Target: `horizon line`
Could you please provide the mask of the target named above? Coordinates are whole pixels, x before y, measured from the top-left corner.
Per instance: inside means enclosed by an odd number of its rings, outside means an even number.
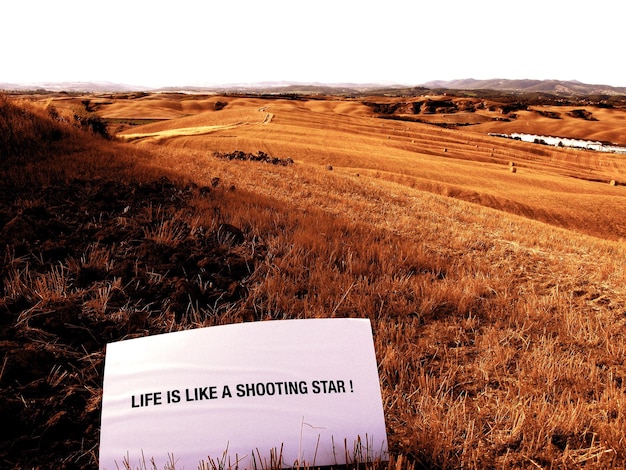
[[[453,89],[456,82],[490,82],[494,81],[511,82],[545,82],[568,83],[585,86],[598,87],[605,87],[615,89],[626,89],[626,86],[611,85],[604,83],[589,83],[574,79],[503,78],[474,79],[470,77],[446,80],[441,78],[419,83],[398,82],[386,80],[357,82],[359,81],[326,81],[276,80],[265,80],[245,82],[232,82],[156,85],[140,85],[108,80],[50,80],[28,81],[0,81],[0,90],[7,91],[23,91],[43,88],[47,91],[65,91],[62,87],[75,88],[82,85],[102,88],[111,85],[110,91],[155,91],[170,89],[203,89],[207,90],[216,89],[265,87],[276,88],[295,86],[342,87],[355,87],[382,88],[386,87],[403,88],[423,87],[428,88],[445,88],[450,85]],[[87,89],[78,90],[74,89],[70,91],[92,91]],[[55,88],[53,90],[45,88],[46,86]]]

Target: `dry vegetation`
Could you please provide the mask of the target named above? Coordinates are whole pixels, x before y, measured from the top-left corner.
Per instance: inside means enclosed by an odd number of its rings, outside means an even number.
[[[626,466],[626,398],[624,394],[626,335],[626,222],[625,157],[533,145],[485,136],[517,125],[541,134],[542,123],[555,120],[533,111],[509,122],[478,119],[484,123],[452,130],[417,122],[380,120],[372,107],[357,100],[333,99],[302,101],[231,97],[143,96],[90,98],[90,109],[116,126],[133,140],[129,144],[88,137],[68,112],[82,100],[60,99],[48,107],[0,100],[2,282],[0,305],[0,362],[1,418],[0,463],[10,467],[94,467],[97,463],[98,421],[105,342],[166,331],[243,321],[327,317],[366,317],[372,319],[392,461],[389,468],[602,468]],[[561,110],[563,122],[580,134],[607,135]],[[610,116],[593,108],[599,126],[619,128],[625,113],[613,109]],[[237,152],[269,156],[288,165],[219,157]]]

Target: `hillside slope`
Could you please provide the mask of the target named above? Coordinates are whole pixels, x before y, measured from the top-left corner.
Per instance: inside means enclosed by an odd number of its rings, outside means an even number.
[[[351,102],[248,101],[230,97],[225,109],[159,123],[124,131],[136,136],[129,142],[112,142],[81,133],[81,148],[61,138],[46,159],[31,160],[27,151],[17,163],[0,168],[0,235],[2,246],[0,316],[1,414],[0,461],[5,467],[96,468],[104,343],[118,339],[235,322],[298,318],[357,317],[371,319],[392,461],[372,468],[530,468],[538,466],[605,468],[626,466],[626,402],[624,398],[626,333],[626,253],[623,243],[580,233],[594,211],[619,228],[615,215],[596,204],[620,204],[622,187],[571,178],[562,173],[581,171],[520,144],[413,123],[402,126],[375,118],[367,105]],[[529,214],[519,215],[490,206],[510,199],[526,197]],[[244,117],[240,126],[204,134],[172,132],[177,129],[231,124]],[[234,147],[245,152],[266,151],[271,158],[261,160],[224,158]],[[526,160],[515,175],[507,167],[511,153]],[[491,193],[491,204],[467,202],[468,197],[486,197]],[[536,220],[541,208],[552,218],[551,225]],[[545,201],[541,198],[560,197],[559,205]],[[612,197],[602,196],[603,190],[618,190]]]
[[[85,130],[74,118],[51,107],[39,107],[28,102],[13,102],[0,95],[0,288],[0,420],[0,468],[97,468],[97,460],[105,343],[128,338],[192,327],[202,321],[190,305],[210,306],[215,317],[246,296],[245,280],[261,260],[262,249],[251,255],[241,230],[195,213],[191,201],[195,198],[209,203],[225,190],[215,184],[203,188],[170,180],[166,171],[149,169],[147,154],[123,147]]]
[[[516,111],[517,118],[505,121],[493,119],[494,111],[484,110],[489,122],[456,129],[446,129],[417,122],[376,119],[381,106],[396,106],[397,100],[379,100],[379,108],[374,107],[371,100],[268,100],[232,97],[221,99],[227,104],[221,111],[204,111],[187,117],[134,127],[118,135],[149,147],[154,143],[169,148],[231,152],[235,150],[254,152],[258,150],[282,158],[289,157],[300,163],[333,167],[339,173],[401,183],[410,191],[427,191],[460,199],[555,225],[606,238],[619,239],[626,236],[626,226],[621,215],[626,209],[626,185],[609,186],[610,181],[626,183],[626,160],[622,156],[596,152],[542,146],[487,136],[488,132],[532,132],[551,134],[560,132],[585,137],[619,138],[624,129],[625,111],[592,109],[597,121],[592,122],[567,116],[568,109],[560,109],[563,117],[559,122],[534,111]],[[461,113],[448,114],[444,112],[430,115],[454,123]],[[128,116],[135,114],[137,103],[127,102]],[[515,173],[511,172],[510,164],[515,164]]]

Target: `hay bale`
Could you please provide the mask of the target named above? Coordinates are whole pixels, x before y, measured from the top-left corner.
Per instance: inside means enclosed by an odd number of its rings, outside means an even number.
[[[515,167],[516,164],[514,163],[516,162],[510,161],[509,164],[510,167]]]
[[[612,186],[617,186],[618,184],[616,180],[611,180],[609,184]]]
[[[333,166],[331,165],[327,165],[326,168],[328,171],[332,171],[333,170]]]
[[[512,173],[516,173],[517,169],[515,166],[512,166],[511,165],[510,170]]]

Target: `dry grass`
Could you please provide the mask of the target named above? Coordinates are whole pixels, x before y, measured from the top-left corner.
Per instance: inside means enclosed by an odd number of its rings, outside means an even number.
[[[130,172],[141,175],[162,172],[206,188],[218,177],[224,190],[218,198],[194,197],[191,201],[194,217],[187,227],[215,227],[225,223],[241,228],[248,242],[239,248],[246,257],[259,259],[246,282],[248,296],[217,311],[209,304],[195,304],[187,327],[266,319],[337,317],[366,317],[372,320],[392,459],[387,468],[605,468],[626,466],[626,400],[624,394],[626,335],[626,250],[622,242],[612,240],[626,234],[621,218],[626,198],[623,187],[600,186],[562,174],[594,169],[601,159],[621,173],[624,167],[620,159],[580,152],[588,162],[569,165],[569,151],[530,147],[460,131],[442,130],[411,123],[395,128],[365,115],[365,109],[353,103],[315,102],[306,104],[276,101],[264,103],[275,117],[266,125],[256,100],[246,113],[258,113],[258,123],[206,136],[173,137],[164,144],[141,147],[151,156]],[[40,312],[71,292],[68,272],[78,266],[110,266],[107,254],[94,245],[72,264],[53,266],[42,275],[30,274],[23,262],[5,276],[6,295],[31,297]],[[261,151],[297,162],[287,167],[215,158],[212,153],[236,150]],[[143,233],[147,239],[172,247],[181,242],[180,225],[154,217]],[[87,308],[101,315],[115,289],[126,289],[113,279],[91,295]],[[511,175],[507,162],[515,161],[518,173]],[[124,158],[139,151],[127,144]],[[247,103],[229,103],[246,109]]]
[[[621,429],[624,423],[623,370],[620,353],[624,346],[624,249],[621,244],[593,238],[422,191],[424,185],[412,184],[408,157],[397,157],[393,145],[374,152],[366,134],[333,141],[330,126],[320,129],[329,141],[318,155],[316,116],[312,116],[307,148],[295,146],[293,130],[281,147],[267,134],[255,144],[301,161],[289,170],[217,162],[202,153],[169,149],[156,152],[166,165],[202,181],[203,166],[237,184],[238,191],[229,196],[224,217],[268,242],[267,266],[257,272],[260,281],[245,304],[256,318],[279,318],[337,316],[366,316],[374,320],[385,406],[393,450],[426,467],[469,468],[528,466],[574,467],[583,464],[602,468],[623,462],[624,448]],[[546,171],[538,166],[568,152],[536,149],[547,154],[533,169],[521,147],[489,142],[503,156],[501,174],[513,155],[527,177],[522,183],[505,184],[494,168],[466,157],[448,163],[419,154],[419,173],[445,168],[449,175],[428,175],[431,187],[442,179],[450,195],[458,197],[468,187],[494,188],[495,198],[514,198],[517,191],[527,210],[526,215],[583,231],[607,232],[606,227],[588,227],[586,221],[599,216],[584,199],[591,190],[596,205],[606,189]],[[432,147],[443,137],[466,149],[487,143],[447,131],[426,131]],[[616,198],[606,216],[616,222],[624,199]],[[354,145],[351,155],[373,153],[356,161],[340,154],[348,145]],[[368,169],[374,157],[387,171]],[[335,171],[329,173],[320,165],[332,162]],[[343,116],[343,129],[351,127],[351,118]],[[282,115],[274,108],[274,123],[279,123]],[[254,137],[245,137],[248,146],[255,145]],[[461,187],[455,195],[450,179]],[[332,148],[333,160],[322,158]],[[481,171],[469,178],[468,168]],[[540,188],[549,190],[550,201]]]
[[[622,383],[625,372],[621,358],[625,330],[624,247],[618,243],[600,240],[448,198],[409,190],[405,186],[363,177],[355,178],[303,164],[287,169],[254,168],[231,164],[226,166],[202,156],[195,157],[242,188],[227,196],[222,216],[266,243],[269,256],[254,276],[256,283],[245,304],[250,318],[291,318],[363,316],[373,319],[387,421],[393,451],[427,468],[538,466],[574,467],[582,463],[600,468],[623,463],[624,402]],[[189,166],[193,153],[178,156],[170,150],[167,166],[184,160]],[[201,168],[190,171],[201,181]]]

